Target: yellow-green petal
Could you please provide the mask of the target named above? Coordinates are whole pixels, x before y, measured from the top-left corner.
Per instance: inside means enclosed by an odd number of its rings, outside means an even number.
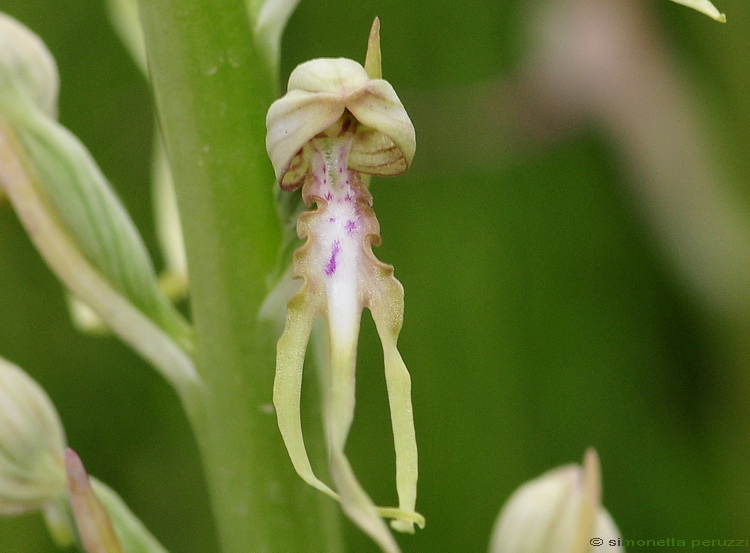
[[[319,309],[304,291],[304,284],[302,290],[289,303],[285,330],[278,342],[276,370],[273,392],[273,402],[281,435],[295,470],[302,479],[310,485],[336,499],[338,495],[334,492],[314,474],[305,446],[300,416],[300,410],[302,379],[305,354],[314,319],[319,314]]]
[[[726,22],[726,16],[722,13],[708,0],[672,0],[672,1],[696,10],[719,22]]]
[[[375,16],[368,39],[368,45],[364,67],[369,77],[373,79],[382,79],[382,60],[380,44],[380,20]]]

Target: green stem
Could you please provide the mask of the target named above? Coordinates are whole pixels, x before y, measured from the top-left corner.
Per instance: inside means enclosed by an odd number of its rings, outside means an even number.
[[[191,303],[196,331],[196,363],[206,388],[201,406],[189,415],[201,453],[223,553],[264,553],[341,552],[341,539],[333,502],[310,488],[296,476],[281,440],[272,407],[272,388],[275,359],[275,331],[260,321],[257,315],[276,264],[282,236],[273,197],[273,175],[265,151],[265,112],[277,93],[272,71],[255,48],[243,1],[237,0],[141,0],[139,4],[160,121],[173,172],[184,230],[190,273]]]

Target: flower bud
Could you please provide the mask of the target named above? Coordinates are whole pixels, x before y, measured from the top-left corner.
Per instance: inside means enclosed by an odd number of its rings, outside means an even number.
[[[66,493],[66,481],[64,456],[65,440],[64,433],[54,406],[40,386],[18,367],[0,358],[0,404],[2,411],[0,422],[0,515],[13,515],[41,509],[47,504],[56,501]]]
[[[598,456],[592,448],[586,452],[583,467],[576,465],[566,465],[552,470],[520,487],[505,504],[496,522],[489,553],[584,553],[623,552],[622,546],[609,544],[618,541],[620,534],[608,512],[600,504],[601,483]]]
[[[20,368],[0,357],[0,464],[0,516],[18,515],[38,511],[42,513],[53,540],[62,548],[74,542],[73,531],[67,512],[66,479],[64,459],[65,437],[57,412],[43,389]]]
[[[48,115],[54,117],[57,110],[57,99],[59,84],[58,72],[53,58],[41,40],[16,20],[4,13],[0,13],[0,103],[26,102],[30,101],[39,109]]]

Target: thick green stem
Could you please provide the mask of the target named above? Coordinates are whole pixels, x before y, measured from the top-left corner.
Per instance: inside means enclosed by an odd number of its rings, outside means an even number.
[[[254,47],[247,14],[242,0],[141,0],[140,7],[159,118],[173,171],[185,236],[191,283],[191,301],[197,337],[196,365],[205,384],[204,402],[190,417],[202,455],[223,553],[335,553],[342,550],[334,502],[306,486],[295,474],[282,443],[272,406],[272,389],[275,360],[275,332],[259,320],[258,312],[277,260],[281,236],[273,198],[273,174],[264,147],[266,111],[276,94],[273,72]]]

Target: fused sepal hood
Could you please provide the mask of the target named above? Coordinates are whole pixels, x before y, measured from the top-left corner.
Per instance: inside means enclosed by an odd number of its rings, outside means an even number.
[[[267,116],[267,136],[266,143],[278,183],[284,190],[292,190],[302,185],[304,178],[309,172],[309,160],[304,148],[312,139],[333,125],[348,111],[359,124],[352,143],[348,165],[352,170],[371,175],[396,175],[404,172],[411,164],[416,148],[415,130],[402,104],[390,83],[372,75],[380,75],[379,39],[370,42],[372,54],[368,53],[368,70],[354,60],[325,58],[311,60],[296,67],[290,75],[287,94],[272,105]]]

